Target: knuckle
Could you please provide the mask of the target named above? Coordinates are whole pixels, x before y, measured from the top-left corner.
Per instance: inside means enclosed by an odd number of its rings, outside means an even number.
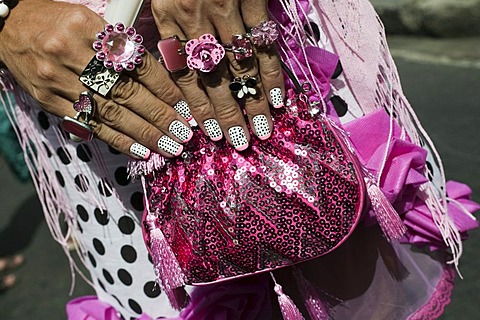
[[[217,7],[225,7],[225,6],[227,3],[227,1],[223,0],[211,0],[211,3]]]
[[[275,66],[266,66],[262,68],[261,73],[262,78],[263,82],[281,82],[283,78],[283,74],[279,66],[277,68],[276,64]]]
[[[99,123],[93,128],[94,137],[95,136],[109,145],[113,148],[121,152],[125,152],[126,148],[125,147],[128,142],[123,134],[110,130],[105,124]]]
[[[136,83],[132,78],[128,77],[124,77],[115,85],[111,93],[111,98],[115,101],[120,104],[124,104],[128,101],[129,97],[133,96],[136,92],[138,88]]]
[[[168,21],[170,16],[167,10],[163,6],[163,4],[158,4],[157,5],[158,1],[154,3],[156,4],[152,4],[152,12],[155,20],[158,25],[163,25]]]
[[[237,60],[233,58],[230,61],[230,67],[233,73],[234,73],[238,76],[241,76],[249,74],[250,75],[257,75],[258,73],[258,68],[254,59],[248,59],[240,61]]]
[[[211,0],[210,4],[209,4],[211,9],[210,12],[212,14],[211,18],[216,19],[220,18],[221,20],[226,21],[234,16],[236,10],[238,13],[238,10],[234,3],[236,3],[236,1],[218,0]]]
[[[123,108],[112,101],[107,101],[103,107],[99,108],[99,112],[102,118],[106,124],[110,125],[118,123],[121,119],[123,115],[124,111],[124,108]]]
[[[228,105],[219,105],[215,107],[215,113],[218,119],[222,122],[237,122],[241,114],[236,106]]]
[[[151,109],[147,116],[149,121],[150,122],[157,125],[161,127],[166,127],[168,126],[163,125],[167,123],[168,117],[167,108],[156,107]]]
[[[154,127],[150,126],[140,126],[137,131],[138,137],[137,141],[142,142],[140,143],[146,142],[147,146],[149,144],[155,145],[155,138],[158,137],[158,133]]]
[[[136,78],[140,78],[147,75],[150,71],[157,67],[156,65],[153,65],[153,63],[158,63],[155,59],[151,59],[151,55],[147,52],[147,54],[143,57],[142,61],[141,66],[140,68],[135,68],[134,73],[135,71],[136,77]]]
[[[157,94],[158,98],[163,101],[169,104],[172,104],[178,101],[181,97],[181,96],[180,92],[178,88],[174,86],[173,82],[170,83],[166,84],[162,87],[162,89]]]
[[[183,88],[193,86],[197,86],[198,84],[199,78],[196,72],[191,70],[188,70],[188,71],[180,73],[176,73],[172,74],[175,81],[177,85],[181,88]]]
[[[197,101],[193,100],[192,99],[190,105],[191,111],[195,116],[196,119],[204,119],[211,118],[214,114],[213,110],[210,105],[209,101],[205,101],[202,99]]]
[[[185,13],[189,14],[193,14],[195,12],[197,5],[197,0],[178,0],[176,1],[179,9]]]
[[[252,115],[256,115],[262,113],[266,110],[268,110],[268,103],[264,95],[263,94],[259,96],[248,100],[247,101],[246,106],[246,110],[247,114]]]
[[[84,6],[80,5],[80,6],[76,5],[71,8],[69,12],[69,18],[64,26],[63,25],[64,30],[83,30],[87,26],[92,24],[92,17],[95,16],[92,12]]]
[[[95,137],[111,145],[107,138],[108,138],[106,134],[105,125],[101,123],[97,123],[96,125],[92,127],[92,131]]]
[[[51,35],[47,37],[42,37],[41,42],[42,42],[43,50],[46,54],[50,55],[57,56],[65,54],[66,46],[65,47],[65,42],[61,33],[57,33]]]
[[[45,81],[51,82],[55,80],[57,75],[57,70],[54,64],[50,63],[42,63],[44,64],[39,64],[36,69],[37,77],[41,80],[47,82]]]

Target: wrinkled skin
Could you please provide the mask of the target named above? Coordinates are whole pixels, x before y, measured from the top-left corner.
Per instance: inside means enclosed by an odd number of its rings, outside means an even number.
[[[48,112],[61,117],[68,116],[73,117],[76,113],[72,107],[73,102],[78,99],[79,93],[86,90],[78,78],[95,53],[92,46],[96,33],[104,28],[106,22],[96,14],[83,6],[47,0],[23,0],[11,12],[0,35],[0,61],[5,64],[22,87]],[[122,74],[121,79],[113,89],[107,99],[95,94],[98,110],[93,126],[95,136],[121,152],[128,154],[131,144],[137,142],[168,157],[172,156],[158,149],[157,144],[158,139],[165,134],[179,142],[169,131],[169,124],[175,120],[188,124],[171,106],[183,99],[182,93],[171,79],[167,71],[156,60],[151,54],[145,54],[143,63],[132,72]]]
[[[269,104],[272,102],[269,93],[271,89],[278,88],[284,93],[283,75],[275,46],[256,50],[255,57],[244,60],[240,62],[235,60],[234,55],[230,52],[226,53],[227,58],[222,61],[212,73],[203,73],[187,70],[173,74],[175,80],[189,103],[191,111],[202,129],[204,120],[213,118],[217,119],[227,140],[231,141],[228,132],[229,128],[239,125],[243,127],[248,139],[250,139],[243,112],[228,87],[233,78],[247,75],[256,77],[259,82],[257,86],[259,93],[257,97],[247,97],[245,104],[245,108],[248,120],[254,134],[256,134],[252,119],[255,115],[264,114],[268,120],[271,130],[272,126]],[[261,22],[269,20],[267,8],[267,0],[152,0],[152,9],[161,37],[165,38],[176,35],[183,39],[195,39],[206,33],[212,34],[217,37],[225,44],[232,42],[232,35],[245,34],[247,29],[256,26]]]

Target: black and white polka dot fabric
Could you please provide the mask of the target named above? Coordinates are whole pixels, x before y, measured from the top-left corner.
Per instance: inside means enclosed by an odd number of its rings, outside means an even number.
[[[153,268],[144,244],[142,233],[139,223],[143,212],[143,197],[140,183],[130,183],[127,174],[127,166],[128,158],[98,141],[75,143],[69,142],[63,147],[59,142],[59,137],[52,128],[57,128],[60,120],[34,108],[31,112],[37,126],[37,134],[44,139],[42,146],[50,164],[54,169],[56,180],[69,201],[75,217],[75,225],[74,236],[84,250],[84,256],[99,299],[113,306],[123,319],[134,319],[144,313],[153,318],[177,316],[178,312],[172,309],[166,297],[155,283]]]

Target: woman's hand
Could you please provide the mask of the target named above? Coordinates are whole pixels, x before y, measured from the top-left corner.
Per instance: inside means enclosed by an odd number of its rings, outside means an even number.
[[[247,117],[253,132],[259,139],[267,139],[271,134],[273,126],[269,107],[269,103],[276,107],[283,107],[284,86],[280,62],[274,45],[267,48],[256,48],[254,57],[237,61],[232,52],[227,52],[228,59],[222,60],[215,70],[209,73],[198,73],[189,69],[173,73],[173,77],[189,103],[191,112],[204,132],[214,140],[220,139],[223,133],[231,144],[238,150],[243,150],[248,147],[250,137],[243,112],[229,89],[229,85],[234,78],[254,77],[258,80],[257,89],[257,95],[247,97],[245,103],[245,109]],[[267,0],[152,0],[152,9],[160,34],[163,39],[176,35],[181,39],[197,39],[202,35],[208,33],[220,38],[224,44],[232,43],[232,36],[246,34],[246,29],[256,26],[262,22],[269,20],[267,8]]]
[[[61,117],[67,116],[74,117],[77,112],[72,108],[73,103],[86,88],[79,80],[79,76],[95,54],[92,46],[96,33],[104,28],[106,21],[84,6],[46,0],[26,0],[20,2],[11,12],[0,35],[0,61],[5,64],[22,87],[40,103],[46,111]],[[170,78],[168,72],[148,52],[144,55],[143,63],[131,72],[123,72],[118,83],[113,87],[108,98],[94,95],[99,107],[92,126],[94,135],[121,152],[140,158],[147,158],[151,149],[168,157],[179,155],[183,149],[182,144],[191,138],[192,132],[187,121],[170,106],[185,107],[182,94]]]

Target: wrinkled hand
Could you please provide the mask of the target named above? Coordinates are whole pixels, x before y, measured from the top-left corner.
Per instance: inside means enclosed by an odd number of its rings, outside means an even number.
[[[6,65],[20,85],[49,112],[60,117],[68,116],[74,117],[76,113],[71,105],[79,98],[79,94],[86,89],[78,79],[83,70],[95,53],[92,46],[96,33],[102,29],[107,22],[84,6],[46,0],[26,0],[20,2],[10,14],[0,35],[0,61]],[[168,73],[151,54],[145,53],[143,63],[131,72],[123,73],[119,81],[112,89],[109,98],[94,95],[98,105],[98,110],[92,125],[95,136],[123,153],[142,158],[150,153],[149,149],[156,151],[167,157],[171,157],[180,154],[183,149],[182,144],[191,138],[191,130],[188,122],[170,106],[184,106],[182,93],[170,78]]]
[[[226,52],[228,58],[221,62],[214,71],[207,73],[198,73],[189,69],[173,73],[173,77],[189,103],[191,112],[204,132],[214,140],[222,139],[222,132],[230,143],[238,150],[243,150],[248,147],[250,136],[243,112],[229,89],[229,85],[234,78],[248,76],[254,77],[258,80],[257,95],[247,97],[245,101],[245,109],[250,127],[255,135],[261,139],[267,139],[271,134],[273,126],[269,107],[269,103],[276,107],[283,107],[284,87],[280,62],[274,45],[263,49],[256,48],[254,57],[239,61],[235,60],[233,52]],[[220,38],[223,44],[232,43],[232,35],[246,34],[246,29],[256,26],[261,22],[269,20],[267,8],[267,0],[152,0],[152,9],[160,34],[163,39],[176,35],[181,39],[197,39],[202,35],[208,33]]]

